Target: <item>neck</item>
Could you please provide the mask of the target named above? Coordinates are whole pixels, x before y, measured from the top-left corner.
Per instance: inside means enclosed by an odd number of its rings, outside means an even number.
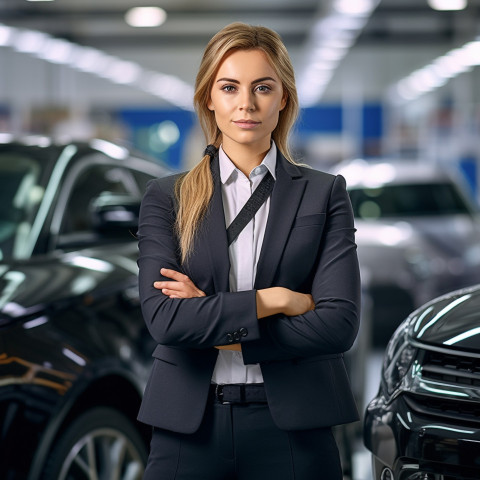
[[[257,148],[259,146],[222,144],[222,147],[224,151],[237,168],[248,177],[252,170],[259,165],[260,165],[263,160],[270,149],[270,144],[261,146],[263,148]]]

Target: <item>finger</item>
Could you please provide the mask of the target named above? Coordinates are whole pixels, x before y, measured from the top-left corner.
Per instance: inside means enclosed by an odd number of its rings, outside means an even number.
[[[175,298],[186,298],[201,297],[206,296],[205,293],[200,290],[196,289],[189,289],[184,287],[182,283],[176,282],[155,282],[154,287],[162,291],[162,293],[171,297],[175,295]]]
[[[180,291],[181,290],[185,290],[185,284],[181,282],[171,281],[157,281],[153,284],[155,288],[160,289],[166,288],[172,290]]]
[[[171,298],[185,298],[182,294],[176,291],[164,288],[163,290],[162,288],[162,293],[166,296],[167,296]]]
[[[161,268],[160,272],[162,276],[164,276],[168,278],[170,278],[176,281],[185,282],[190,280],[188,276],[172,269]]]

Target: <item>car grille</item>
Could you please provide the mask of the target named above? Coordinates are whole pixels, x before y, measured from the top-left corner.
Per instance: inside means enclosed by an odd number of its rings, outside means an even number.
[[[422,378],[451,385],[472,388],[480,387],[480,359],[440,352],[425,350],[422,364]],[[405,400],[411,409],[423,414],[450,418],[458,421],[480,423],[480,402],[455,398],[450,399],[438,396],[413,394],[405,394]]]
[[[422,378],[463,386],[480,387],[480,359],[432,351],[425,351],[425,355],[422,364]]]
[[[462,401],[457,399],[453,400],[442,399],[425,395],[419,395],[405,394],[405,401],[411,410],[421,414],[452,419],[457,422],[476,423],[480,424],[480,404],[474,402]]]

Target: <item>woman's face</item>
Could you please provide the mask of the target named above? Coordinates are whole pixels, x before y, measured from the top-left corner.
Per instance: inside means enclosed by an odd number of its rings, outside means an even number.
[[[221,63],[212,87],[208,108],[214,112],[217,125],[222,133],[222,141],[224,149],[228,152],[242,145],[252,147],[259,152],[267,151],[270,147],[271,134],[277,125],[280,111],[285,107],[286,101],[281,81],[268,61],[263,51],[255,50],[236,50],[226,56]]]

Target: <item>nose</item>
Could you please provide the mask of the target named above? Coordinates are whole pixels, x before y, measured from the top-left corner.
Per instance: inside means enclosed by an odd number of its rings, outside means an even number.
[[[244,91],[241,95],[239,99],[239,109],[243,111],[251,111],[255,110],[255,103],[253,94],[249,91]]]

